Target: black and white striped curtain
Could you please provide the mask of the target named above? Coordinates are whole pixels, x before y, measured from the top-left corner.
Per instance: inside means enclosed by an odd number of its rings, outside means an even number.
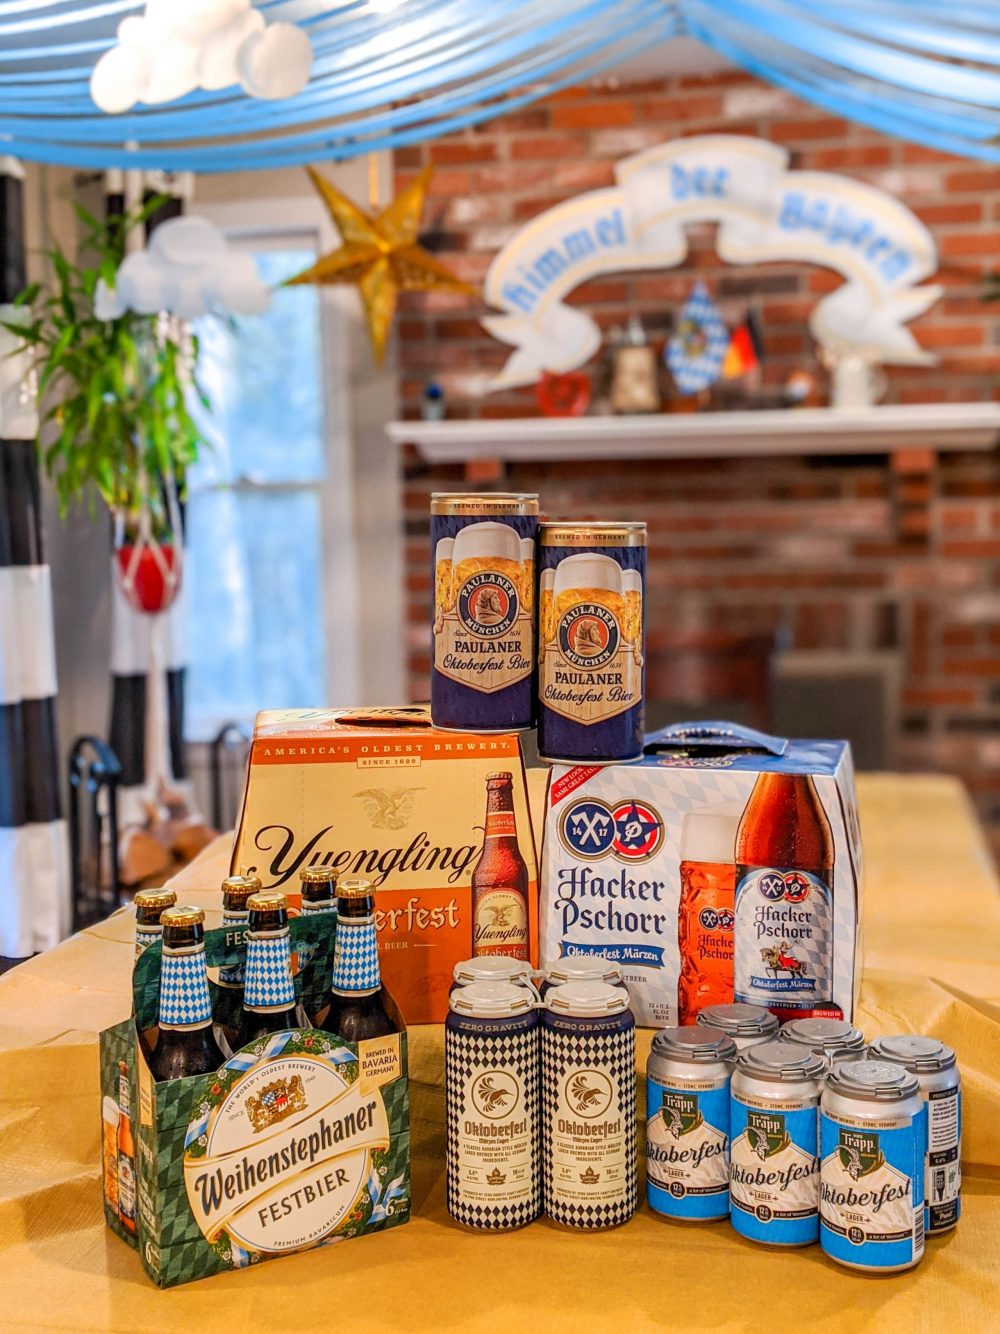
[[[121,588],[114,553],[112,557],[111,652],[112,693],[109,741],[122,767],[119,816],[121,827],[146,820],[146,802],[156,799],[155,782],[161,778],[170,788],[187,788],[187,767],[183,732],[186,653],[184,643],[184,584],[169,611],[155,617],[133,608]],[[142,195],[164,194],[172,196],[147,222],[147,234],[167,219],[182,214],[187,179],[154,178],[146,177]],[[121,214],[125,206],[125,184],[122,173],[108,173],[106,180],[106,208],[109,215]]]
[[[43,555],[40,489],[35,437],[37,422],[33,395],[26,384],[27,358],[7,355],[17,346],[14,336],[0,329],[0,959],[21,959],[57,943],[68,931],[70,914],[67,834],[62,809],[55,715],[56,680],[50,572]],[[15,160],[0,157],[0,319],[16,319],[12,300],[25,284],[22,169]]]

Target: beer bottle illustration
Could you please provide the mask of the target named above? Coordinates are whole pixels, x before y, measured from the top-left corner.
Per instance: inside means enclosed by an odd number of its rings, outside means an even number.
[[[473,955],[504,955],[525,960],[529,958],[528,872],[518,844],[513,801],[513,776],[509,771],[487,775],[487,800],[483,849],[472,874],[473,920]]]
[[[130,1107],[131,1093],[127,1063],[123,1060],[119,1062],[119,1116],[117,1132],[117,1200],[118,1216],[122,1226],[131,1233],[135,1233],[137,1200],[136,1179],[136,1149],[132,1129]]]
[[[693,1024],[702,1008],[733,1001],[733,936],[735,880],[734,850],[740,815],[739,808],[722,806],[686,813],[682,824],[680,874],[681,890],[678,914],[678,937],[680,972],[678,979],[678,1022],[682,1025]]]
[[[765,1005],[784,1019],[819,1011],[829,1014],[832,1001],[833,946],[832,911],[834,848],[830,825],[811,776],[804,774],[760,773],[740,821],[736,842],[736,880],[734,942],[734,1000]]]

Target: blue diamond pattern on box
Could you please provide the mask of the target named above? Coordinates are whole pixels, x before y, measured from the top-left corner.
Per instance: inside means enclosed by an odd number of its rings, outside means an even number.
[[[163,953],[160,989],[159,1023],[163,1026],[181,1027],[210,1023],[212,1017],[204,948],[185,954]]]
[[[283,1009],[295,1003],[295,995],[291,967],[289,934],[286,930],[276,935],[251,935],[248,940],[244,1003],[247,1007],[257,1009]]]
[[[340,992],[365,992],[379,989],[380,981],[376,929],[374,921],[347,922],[339,920],[335,939],[333,975],[330,989]]]
[[[696,393],[706,388],[719,378],[729,342],[729,331],[703,283],[698,281],[681,311],[676,331],[667,344],[665,360],[681,393],[687,395]]]

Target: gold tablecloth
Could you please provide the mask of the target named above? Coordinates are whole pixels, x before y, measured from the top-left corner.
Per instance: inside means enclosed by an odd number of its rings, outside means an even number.
[[[865,968],[859,1024],[869,1034],[911,1030],[936,1034],[958,1049],[965,1081],[964,1215],[957,1232],[930,1243],[924,1264],[904,1276],[858,1277],[826,1260],[817,1247],[792,1254],[768,1252],[738,1238],[726,1224],[677,1226],[642,1209],[625,1227],[602,1235],[578,1235],[542,1221],[509,1236],[474,1235],[453,1224],[445,1212],[442,1029],[410,1030],[414,1216],[410,1224],[386,1233],[161,1292],[148,1281],[134,1252],[104,1229],[100,1203],[97,1032],[125,1015],[133,928],[124,912],[0,978],[0,1327],[129,1331],[274,1329],[489,1331],[713,1330],[900,1331],[961,1329],[963,1334],[1000,1329],[1000,904],[995,877],[968,801],[958,782],[944,777],[875,775],[858,780],[866,858]],[[220,839],[176,881],[186,900],[215,904],[229,845]],[[650,1032],[639,1043],[644,1061]]]

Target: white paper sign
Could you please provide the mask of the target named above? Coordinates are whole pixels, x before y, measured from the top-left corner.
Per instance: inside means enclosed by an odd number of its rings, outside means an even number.
[[[506,313],[483,319],[487,332],[516,348],[491,387],[496,389],[535,382],[544,371],[564,372],[583,365],[601,346],[601,330],[589,315],[563,301],[580,283],[607,272],[676,266],[687,258],[686,224],[717,220],[717,249],[722,260],[734,264],[797,260],[833,269],[845,278],[845,284],[819,301],[809,320],[816,341],[836,356],[856,352],[870,362],[932,365],[936,358],[921,348],[905,323],[927,309],[942,294],[940,286],[915,286],[937,269],[936,246],[928,230],[903,204],[872,186],[832,173],[788,171],[788,151],[763,140],[731,135],[705,135],[676,140],[625,159],[616,166],[617,187],[587,193],[553,207],[526,225],[496,256],[485,278],[486,302]]]

